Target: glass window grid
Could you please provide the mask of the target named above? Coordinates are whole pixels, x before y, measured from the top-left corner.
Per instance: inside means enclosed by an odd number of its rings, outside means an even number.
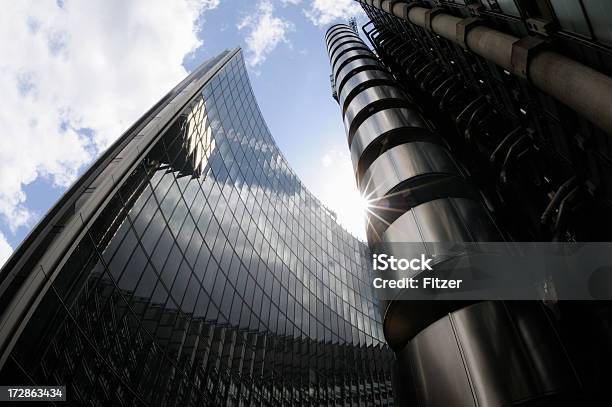
[[[135,301],[135,287],[151,276],[155,282],[149,291],[159,293],[164,302],[159,305],[158,314],[199,312],[215,322],[239,324],[254,329],[326,341],[372,344],[381,344],[381,330],[371,329],[359,333],[349,327],[352,314],[360,314],[360,321],[369,320],[372,327],[380,324],[379,319],[367,302],[350,304],[339,298],[332,290],[350,291],[358,287],[348,276],[365,281],[366,275],[353,256],[365,253],[352,236],[338,226],[291,172],[285,160],[275,147],[255,102],[242,65],[240,65],[241,92],[236,87],[222,92],[225,101],[238,100],[240,106],[227,109],[227,116],[213,133],[218,151],[225,151],[217,172],[203,169],[202,179],[178,176],[190,166],[186,162],[179,170],[180,155],[170,156],[168,149],[177,138],[160,141],[162,157],[156,171],[149,177],[142,193],[128,210],[128,197],[122,201],[127,214],[112,240],[120,244],[97,248],[100,272],[92,277],[95,285],[112,283],[112,293],[106,296],[106,303],[96,305],[98,320],[116,294],[128,305]],[[134,319],[139,326],[138,330],[154,341],[169,338],[175,330],[174,318],[164,325],[160,319],[157,324],[136,317],[147,313],[151,304],[139,311],[125,306],[121,318]],[[140,264],[138,278],[130,277],[129,289],[121,288],[130,262],[137,260]],[[119,251],[126,252],[128,239],[133,247],[116,269],[110,266]],[[220,189],[214,181],[208,191],[203,188],[207,178],[222,177],[229,175]],[[214,97],[218,91],[209,86],[228,86],[225,78],[206,87],[202,94]],[[321,263],[329,249],[337,260],[329,269]],[[152,250],[145,238],[154,225],[158,228]],[[217,280],[224,299],[216,302],[207,300],[214,297]],[[163,242],[168,248],[161,253],[160,268],[153,259]],[[229,136],[249,138],[227,148]],[[205,103],[207,114],[215,115],[217,102]],[[248,125],[232,116],[247,110]],[[140,164],[145,173],[150,172],[150,156]],[[231,264],[228,269],[219,264],[229,257]],[[194,131],[200,133],[206,129],[199,125]],[[165,357],[170,361],[177,356],[168,353]],[[197,265],[205,269],[204,274],[196,271]],[[243,246],[241,251],[236,250],[239,239]],[[215,255],[217,244],[223,255]],[[249,300],[252,293],[259,294],[253,301]],[[324,286],[332,277],[334,285]],[[205,284],[213,276],[216,283]],[[250,316],[249,323],[243,320],[245,315]],[[259,253],[253,249],[263,245]],[[259,265],[254,273],[253,262]],[[301,315],[302,321],[294,322]],[[246,149],[256,150],[248,154]]]

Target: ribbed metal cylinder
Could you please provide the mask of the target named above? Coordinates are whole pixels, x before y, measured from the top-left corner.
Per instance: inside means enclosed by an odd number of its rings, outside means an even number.
[[[488,223],[491,231],[497,231],[483,205],[474,194],[474,189],[463,177],[462,171],[452,158],[445,144],[429,128],[415,104],[358,36],[348,25],[338,24],[330,27],[325,36],[338,98],[346,130],[357,181],[363,194],[373,201],[373,212],[368,223],[368,234],[373,236],[370,242],[381,241],[387,228],[398,218],[418,205],[425,204],[430,200],[444,198],[459,198],[473,200],[473,205],[482,208],[479,223]],[[465,227],[462,218],[450,216],[447,220],[447,229],[454,230]],[[500,240],[500,234],[494,232],[481,236],[471,234],[473,240]],[[456,237],[471,235],[466,232],[460,233]],[[439,182],[429,182],[434,178]],[[374,209],[382,206],[386,209]]]
[[[486,242],[504,240],[492,220],[477,188],[467,179],[461,166],[456,163],[444,141],[445,137],[431,130],[416,104],[377,58],[346,24],[331,26],[326,35],[327,47],[359,191],[372,203],[368,216],[367,235],[369,244],[399,242],[421,243],[424,248],[429,242]],[[527,405],[544,400],[545,406],[549,397],[577,387],[576,378],[550,323],[546,323],[546,311],[541,304],[534,303],[518,306],[497,302],[392,301],[380,301],[386,339],[398,357],[398,391],[401,400],[411,400],[414,405],[472,407],[512,405],[522,401]],[[412,12],[419,19],[424,9],[391,0],[366,0],[367,5],[379,7],[405,18]],[[406,51],[390,36],[386,43],[388,53],[400,61]],[[427,75],[427,66],[422,64],[408,69],[416,75]]]

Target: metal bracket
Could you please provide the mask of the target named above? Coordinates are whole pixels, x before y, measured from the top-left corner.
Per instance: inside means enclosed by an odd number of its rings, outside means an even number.
[[[425,91],[426,88],[429,83],[427,82],[433,81],[433,80],[442,76],[446,73],[440,68],[436,71],[435,66],[431,71],[426,74],[421,81],[420,86],[421,90]]]
[[[433,32],[432,23],[433,18],[437,15],[445,11],[445,9],[438,7],[427,10],[425,13],[425,27],[427,31]]]
[[[471,14],[476,16],[480,15],[480,12],[483,8],[482,4],[480,2],[476,1],[477,2],[473,2],[467,5],[467,7]]]
[[[442,111],[446,109],[447,100],[450,96],[451,99],[459,93],[464,89],[461,82],[460,81],[456,81],[452,83],[451,84],[451,85],[447,87],[442,96],[439,103],[439,107]],[[454,93],[452,93],[456,91],[458,92]]]
[[[536,18],[529,18],[525,20],[525,24],[529,31],[545,36],[550,36],[552,32],[558,29],[558,24],[552,20],[548,20]]]
[[[477,109],[478,108],[483,104],[487,104],[487,101],[485,96],[481,95],[476,98],[470,102],[468,104],[457,116],[455,120],[457,124],[461,123],[465,118],[473,112],[473,109]]]
[[[437,63],[436,59],[427,63],[423,66],[419,68],[419,69],[413,76],[414,79],[418,81],[420,81],[419,76],[424,73],[427,73],[429,68],[433,65]]]
[[[440,93],[441,92],[447,89],[449,84],[454,80],[458,78],[454,75],[450,75],[431,93],[432,97],[437,99]]]
[[[523,79],[529,80],[528,75],[528,68],[530,60],[534,53],[541,49],[541,48],[548,43],[542,38],[535,36],[527,36],[515,42],[512,47],[511,60],[512,72],[516,75]]]
[[[369,36],[373,31],[377,30],[375,26],[374,26],[372,21],[370,19],[366,24],[362,25],[362,31],[367,35],[365,36]],[[369,25],[373,25],[373,29],[371,30],[366,30],[366,27]]]
[[[459,21],[456,25],[456,40],[464,49],[468,50],[467,41],[466,43],[467,32],[475,26],[479,25],[484,21],[478,17],[469,17]]]
[[[411,53],[400,60],[400,65],[403,67],[412,61],[414,57],[418,56],[420,54],[420,50],[417,49],[412,52]]]

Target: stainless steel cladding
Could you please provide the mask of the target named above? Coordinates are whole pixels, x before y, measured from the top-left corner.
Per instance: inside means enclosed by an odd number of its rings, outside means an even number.
[[[337,24],[326,32],[327,47],[358,187],[361,193],[370,203],[367,226],[367,238],[372,248],[376,243],[419,242],[425,248],[431,242],[461,242],[502,241],[503,237],[493,220],[478,188],[472,184],[466,169],[455,160],[446,141],[451,134],[440,134],[423,115],[418,103],[346,24]],[[380,301],[385,337],[398,356],[397,391],[403,403],[432,407],[453,405],[457,407],[513,405],[519,401],[532,402],[577,387],[575,377],[553,329],[544,322],[545,312],[537,303],[519,306],[488,302],[474,304],[437,301],[391,301]],[[385,8],[401,15],[408,15],[407,5],[392,1],[368,0],[367,4]],[[417,75],[428,76],[427,65],[416,68]]]
[[[445,143],[432,131],[415,103],[359,37],[348,25],[339,24],[331,27],[325,35],[329,55],[347,135],[357,181],[363,194],[373,203],[367,229],[370,242],[379,241],[388,227],[404,213],[416,206],[440,198],[459,198],[473,200],[472,205],[483,209],[477,212],[481,218],[469,220],[473,223],[485,223],[490,225],[489,230],[497,230],[473,187],[464,177],[462,171],[452,158]],[[451,213],[440,227],[451,230],[466,228],[464,219]],[[501,239],[500,233],[486,236],[496,241]],[[466,230],[460,236],[472,236]]]
[[[345,112],[348,104],[358,94],[367,87],[374,85],[392,85],[393,83],[392,77],[387,73],[383,71],[373,70],[367,70],[350,77],[344,84],[339,96],[339,102],[343,109],[343,113]]]
[[[576,390],[577,384],[574,374],[569,365],[564,363],[555,356],[563,353],[563,349],[554,337],[543,305],[524,302],[501,303],[488,301],[472,305],[440,319],[415,337],[397,356],[400,360],[413,366],[420,374],[414,375],[414,397],[420,401],[419,405],[430,407],[462,406],[504,406],[517,405],[517,400],[521,401],[520,405],[554,405],[541,403],[549,396],[565,391]],[[540,346],[542,342],[549,344],[547,348]]]
[[[483,220],[487,218],[482,205],[478,205],[473,199],[459,198],[441,198],[417,205],[397,219],[385,232],[382,238],[386,241],[414,241],[433,242],[474,241],[492,241],[498,237],[498,231],[491,227],[491,223]],[[447,219],[454,219],[460,222],[448,222]]]
[[[358,183],[360,182],[364,172],[380,153],[381,149],[388,148],[412,140],[421,139],[441,143],[438,137],[428,131],[426,124],[422,117],[412,109],[406,108],[389,108],[377,112],[365,119],[356,130],[350,146],[352,160]]]

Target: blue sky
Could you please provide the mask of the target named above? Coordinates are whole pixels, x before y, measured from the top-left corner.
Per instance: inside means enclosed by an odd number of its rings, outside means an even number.
[[[292,167],[313,193],[338,214],[341,222],[356,235],[364,237],[362,214],[352,176],[349,154],[338,106],[332,98],[328,77],[330,72],[323,36],[330,23],[344,21],[353,14],[363,22],[364,17],[353,0],[178,0],[173,2],[144,0],[66,1],[14,2],[3,11],[0,20],[0,89],[4,99],[0,112],[0,260],[0,265],[73,181],[117,136],[198,64],[224,50],[241,46],[245,55],[252,84],[263,114],[277,143]]]

